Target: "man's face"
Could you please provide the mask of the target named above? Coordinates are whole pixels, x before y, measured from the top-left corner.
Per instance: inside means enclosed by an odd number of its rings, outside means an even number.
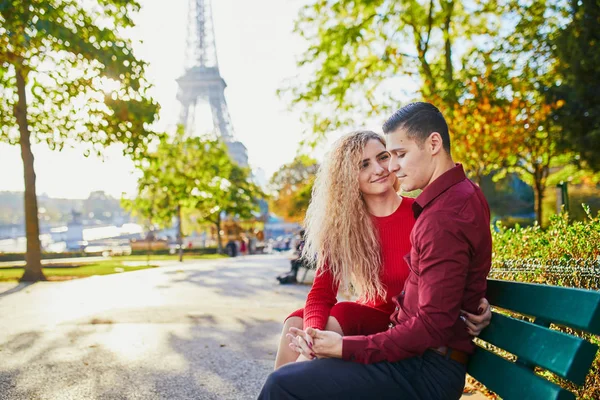
[[[387,148],[391,155],[391,159],[388,168],[390,172],[396,174],[399,179],[402,190],[407,191],[411,191],[425,188],[429,183],[433,174],[433,165],[431,152],[427,151],[429,138],[421,145],[414,140],[408,137],[402,128],[399,128],[394,131],[386,134]]]

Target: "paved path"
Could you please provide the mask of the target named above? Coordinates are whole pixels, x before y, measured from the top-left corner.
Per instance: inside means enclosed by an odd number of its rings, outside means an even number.
[[[272,367],[283,318],[292,310],[302,306],[309,287],[305,285],[277,285],[274,276],[289,269],[289,262],[285,255],[262,255],[218,260],[195,260],[159,268],[63,282],[43,282],[32,285],[0,283],[0,399],[254,399]]]

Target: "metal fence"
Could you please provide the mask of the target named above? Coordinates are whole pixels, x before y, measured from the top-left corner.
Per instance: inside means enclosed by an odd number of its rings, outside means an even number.
[[[528,259],[496,260],[492,261],[492,268],[489,275],[490,278],[499,279],[551,284],[555,285],[597,290],[600,290],[600,257],[596,259],[574,259],[564,260],[560,259],[552,260]]]

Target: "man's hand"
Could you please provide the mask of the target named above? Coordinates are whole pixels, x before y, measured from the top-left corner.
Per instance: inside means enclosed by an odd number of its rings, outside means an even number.
[[[482,330],[490,324],[491,319],[492,315],[490,305],[487,299],[483,298],[480,302],[478,310],[479,311],[479,315],[472,314],[461,309],[461,319],[466,323],[468,334],[475,336],[479,336]]]
[[[292,342],[289,346],[308,358],[320,357],[319,358],[342,358],[342,336],[336,332],[330,331],[322,331],[317,329],[309,328],[305,331],[291,327],[290,334],[286,335],[291,338]]]

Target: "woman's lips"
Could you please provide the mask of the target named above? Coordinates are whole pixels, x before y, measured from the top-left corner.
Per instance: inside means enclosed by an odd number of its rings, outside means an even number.
[[[378,183],[383,182],[390,176],[388,175],[385,176],[371,182],[372,183]]]

